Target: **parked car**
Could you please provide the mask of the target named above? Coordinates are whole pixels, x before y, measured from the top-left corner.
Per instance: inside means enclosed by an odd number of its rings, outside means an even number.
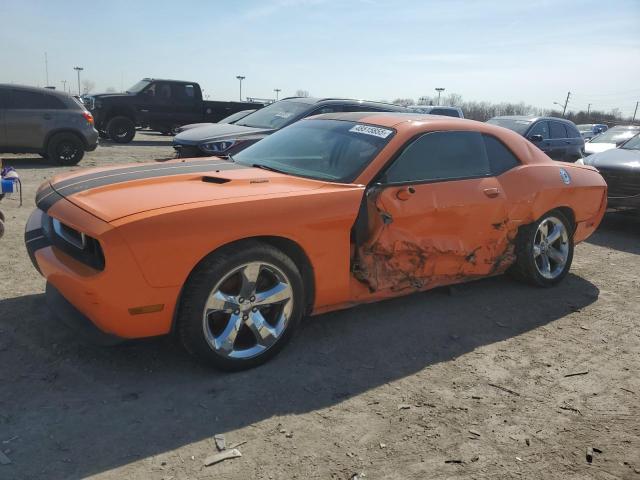
[[[426,114],[439,115],[461,118],[465,118],[462,110],[460,107],[446,106],[436,106],[416,105],[412,105],[407,108],[414,112]]]
[[[215,124],[192,129],[180,133],[174,137],[173,145],[178,157],[187,158],[202,156],[220,156],[233,155],[280,129],[285,127],[305,117],[319,114],[337,112],[376,111],[388,111],[409,112],[406,108],[391,104],[350,99],[328,98],[289,97],[269,105],[255,112],[232,124],[223,125]]]
[[[568,120],[554,117],[516,116],[498,116],[487,121],[487,123],[510,129],[523,136],[532,142],[552,159],[565,162],[574,162],[583,156],[584,140],[573,122]]]
[[[256,109],[251,109],[247,110],[243,110],[230,115],[215,123],[219,124],[235,123],[235,122],[256,111]],[[213,125],[214,123],[210,122],[206,122],[204,123],[199,123],[189,124],[181,126],[176,129],[176,134],[194,128],[205,126]]]
[[[588,156],[584,160],[584,164],[596,167],[605,180],[608,186],[608,205],[613,208],[620,209],[640,209],[640,132],[618,147]]]
[[[606,184],[594,167],[554,162],[520,136],[506,129],[467,120],[407,113],[355,112],[318,115],[283,128],[227,160],[216,158],[185,160],[78,171],[59,176],[39,187],[36,198],[37,208],[28,220],[25,236],[27,249],[36,267],[47,278],[47,298],[54,311],[117,337],[136,338],[175,332],[189,352],[219,368],[233,370],[256,366],[273,356],[290,340],[302,317],[511,271],[515,276],[537,286],[550,287],[560,282],[569,272],[575,244],[589,238],[600,222],[606,207]]]
[[[215,122],[233,113],[248,109],[256,109],[262,107],[262,103],[244,102],[207,101],[203,99],[200,85],[196,82],[146,78],[137,83],[124,93],[101,94],[85,97],[84,101],[95,117],[96,126],[103,136],[119,143],[128,143],[134,138],[137,126],[145,126],[165,134],[174,133],[179,126],[199,122]]]
[[[584,151],[586,156],[597,153],[616,148],[635,135],[640,132],[640,126],[615,126],[609,129],[605,132],[593,138],[585,144]]]
[[[83,158],[85,151],[94,151],[98,144],[98,133],[94,127],[94,119],[81,102],[66,93],[48,89],[8,84],[0,84],[0,153],[37,153],[59,165],[75,165]]]
[[[576,126],[585,141],[589,140],[599,134],[605,132],[608,128],[608,126],[604,124],[580,124]]]

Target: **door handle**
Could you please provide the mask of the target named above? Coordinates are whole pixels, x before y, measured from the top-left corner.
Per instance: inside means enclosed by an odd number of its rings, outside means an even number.
[[[483,190],[483,191],[486,196],[490,198],[494,198],[498,196],[499,194],[500,193],[498,188],[487,188]]]

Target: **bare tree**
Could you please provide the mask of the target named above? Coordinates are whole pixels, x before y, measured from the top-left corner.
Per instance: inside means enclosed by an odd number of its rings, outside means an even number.
[[[300,97],[309,97],[309,92],[305,90],[299,89],[297,90],[296,91],[295,96]]]
[[[113,87],[109,87],[106,89],[106,93],[116,93],[116,89]]]
[[[82,86],[82,90],[83,94],[87,94],[91,92],[95,87],[95,82],[92,82],[94,81],[87,79],[85,79],[81,81]]]
[[[413,99],[409,98],[397,98],[391,103],[398,105],[404,106],[415,105],[415,103]]]

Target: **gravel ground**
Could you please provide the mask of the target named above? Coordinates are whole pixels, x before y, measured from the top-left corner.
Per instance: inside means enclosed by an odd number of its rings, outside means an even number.
[[[5,164],[17,166],[24,182],[25,205],[6,198],[0,204],[7,217],[7,232],[0,244],[0,449],[13,463],[0,466],[0,478],[198,479],[203,478],[248,479],[382,479],[473,478],[589,479],[640,478],[640,219],[609,213],[598,231],[589,241],[577,247],[572,272],[560,286],[547,290],[531,288],[501,276],[446,290],[439,290],[307,319],[296,339],[275,359],[261,368],[236,374],[222,374],[197,365],[169,338],[145,340],[107,349],[85,344],[49,315],[43,299],[44,282],[30,264],[21,238],[38,184],[63,169],[32,155],[2,155]],[[173,156],[168,137],[140,132],[133,143],[124,146],[105,143],[82,160],[80,167],[162,159]],[[214,434],[224,434],[227,445],[240,444],[241,457],[205,468],[204,459],[215,452]],[[592,464],[585,459],[588,446],[594,449]]]

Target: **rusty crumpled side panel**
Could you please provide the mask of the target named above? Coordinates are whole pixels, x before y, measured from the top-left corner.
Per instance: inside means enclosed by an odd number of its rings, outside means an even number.
[[[361,245],[357,246],[357,256],[354,265],[354,276],[366,285],[371,293],[386,291],[390,294],[407,290],[423,290],[447,284],[458,283],[503,272],[515,261],[514,246],[518,224],[510,222],[504,201],[500,199],[486,199],[481,192],[476,201],[468,196],[468,185],[462,185],[459,193],[449,184],[416,185],[415,197],[408,201],[399,200],[396,195],[399,189],[372,190],[368,196],[369,238]],[[457,195],[464,190],[467,195]],[[481,190],[488,185],[480,185]]]

